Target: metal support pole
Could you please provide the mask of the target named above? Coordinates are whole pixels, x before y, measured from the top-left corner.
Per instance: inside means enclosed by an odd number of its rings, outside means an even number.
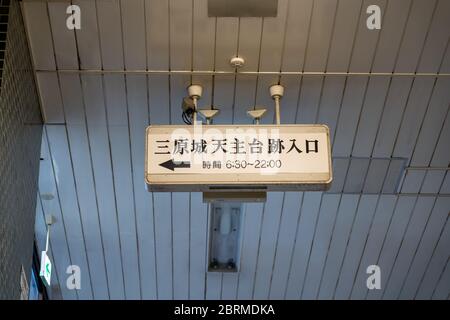
[[[280,85],[272,85],[269,89],[271,97],[274,99],[275,105],[275,114],[276,124],[279,125],[280,125],[280,99],[283,97],[284,93],[284,87]]]
[[[197,96],[193,96],[194,109],[193,118],[193,124],[196,125],[197,119]]]
[[[45,251],[48,252],[49,244],[50,229],[50,225],[47,225],[47,229],[46,242]]]
[[[276,124],[279,125],[280,125],[280,96],[275,96],[274,101],[275,99],[275,110]]]

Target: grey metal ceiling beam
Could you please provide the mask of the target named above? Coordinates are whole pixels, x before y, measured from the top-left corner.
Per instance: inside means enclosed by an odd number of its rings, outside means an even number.
[[[301,71],[224,71],[202,70],[110,70],[92,69],[80,70],[61,69],[57,70],[36,70],[36,72],[48,73],[49,72],[65,73],[88,74],[146,74],[169,75],[250,75],[254,76],[263,75],[273,75],[312,76],[372,76],[413,77],[449,77],[450,73],[435,73],[413,72],[334,72],[323,72]]]

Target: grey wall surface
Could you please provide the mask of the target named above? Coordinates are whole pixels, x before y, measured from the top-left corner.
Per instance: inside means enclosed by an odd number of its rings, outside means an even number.
[[[20,295],[20,272],[23,265],[28,281],[30,276],[32,257],[37,184],[42,123],[38,99],[27,42],[20,9],[19,2],[0,0],[0,13],[2,22],[8,21],[4,64],[2,64],[2,79],[0,97],[0,299],[18,299]]]

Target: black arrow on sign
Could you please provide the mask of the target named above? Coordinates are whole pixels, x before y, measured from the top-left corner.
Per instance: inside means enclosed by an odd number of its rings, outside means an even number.
[[[177,168],[190,168],[190,163],[188,162],[174,162],[173,159],[171,159],[159,164],[161,166],[172,171]]]

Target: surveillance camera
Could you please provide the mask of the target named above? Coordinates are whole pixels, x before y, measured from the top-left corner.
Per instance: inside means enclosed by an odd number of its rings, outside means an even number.
[[[190,97],[184,97],[182,103],[182,108],[183,112],[187,112],[189,110],[195,110],[195,105],[193,99]]]

